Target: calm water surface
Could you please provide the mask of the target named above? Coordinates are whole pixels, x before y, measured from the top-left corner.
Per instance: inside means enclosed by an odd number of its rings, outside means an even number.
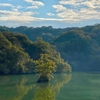
[[[0,100],[100,100],[100,73],[73,73],[71,74],[55,74],[53,79],[48,83],[44,83],[38,84],[36,82],[38,78],[36,75],[26,75],[4,76],[0,76]]]

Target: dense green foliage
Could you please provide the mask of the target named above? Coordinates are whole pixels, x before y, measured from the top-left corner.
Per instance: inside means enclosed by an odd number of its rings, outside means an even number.
[[[51,44],[56,46],[58,52],[59,51],[61,55],[61,56],[64,60],[69,62],[69,63],[72,67],[73,71],[100,71],[100,38],[100,24],[94,24],[96,25],[87,26],[79,28],[80,27],[64,28],[63,29],[59,28],[57,29],[50,26],[46,27],[47,26],[37,27],[38,28],[22,26],[14,28],[2,27],[0,28],[3,28],[2,31],[8,30],[9,31],[17,33],[21,32],[23,34],[27,35],[30,40],[35,41],[38,36],[39,37],[42,37],[43,39]],[[36,42],[34,43],[36,44],[38,49],[40,48]],[[53,52],[50,54],[53,55]],[[35,48],[35,52],[37,51]],[[54,59],[57,60],[59,59]],[[59,62],[61,61],[56,61]],[[48,48],[47,46],[46,48]],[[51,53],[51,50],[50,51]],[[37,54],[38,56],[38,53]]]
[[[19,49],[17,44],[13,44],[13,42],[14,38],[15,40],[17,39],[16,36],[12,35],[14,34],[4,32],[3,35],[1,32],[0,35],[0,74],[16,74],[24,73],[29,70],[28,69],[25,65],[26,64],[31,61],[31,60],[28,54],[22,50],[21,46],[20,45]],[[10,37],[8,38],[12,40],[12,42],[7,39],[6,37]],[[18,43],[18,41],[14,41],[14,42]]]
[[[70,30],[61,34],[61,35],[56,38],[55,39],[53,42],[54,45],[56,45],[58,50],[61,54],[64,59],[69,62],[72,67],[73,70],[78,71],[100,71],[100,25],[99,24],[92,26],[88,26],[76,29],[73,30],[73,29]]]
[[[35,61],[36,66],[35,71],[38,72],[38,73],[41,79],[41,76],[44,82],[44,77],[48,80],[52,77],[54,72],[56,72],[56,67],[57,67],[55,62],[52,60],[51,60],[49,55],[45,54],[41,54],[40,58],[38,58],[40,59]]]
[[[6,74],[18,74],[31,73],[35,73],[35,69],[36,65],[35,66],[35,61],[39,59],[41,54],[48,54],[51,58],[52,62],[53,61],[53,59],[55,64],[60,66],[60,63],[57,61],[63,60],[62,63],[63,61],[62,65],[65,65],[64,67],[62,70],[67,71],[69,67],[70,68],[69,72],[70,70],[71,72],[71,68],[69,64],[66,65],[65,66],[66,62],[61,58],[59,53],[54,49],[54,46],[52,46],[48,43],[43,41],[41,38],[37,38],[37,41],[36,42],[32,42],[28,40],[28,39],[25,35],[19,34],[14,34],[10,32],[8,32],[4,29],[1,28],[0,31],[1,31],[0,34],[0,73],[1,75]],[[57,71],[59,70],[57,67]]]
[[[27,35],[30,40],[35,41],[37,42],[34,42],[34,45],[32,50],[32,46],[30,46],[24,50],[32,57],[30,58],[39,59],[41,51],[43,53],[45,52],[50,55],[51,55],[52,59],[58,63],[58,65],[57,65],[61,71],[62,69],[63,70],[61,66],[61,69],[59,65],[62,64],[66,66],[68,64],[63,64],[64,60],[68,62],[72,67],[73,71],[100,71],[100,35],[100,24],[94,24],[96,25],[87,26],[79,28],[80,27],[64,28],[63,29],[59,28],[57,29],[50,26],[46,27],[47,26],[37,27],[38,28],[22,26],[14,28],[10,28],[1,26],[3,32],[6,30],[13,32],[17,34],[20,32],[23,34]],[[46,42],[39,40],[36,41],[37,37],[42,37]],[[61,56],[54,50],[54,48],[56,48],[56,50],[60,52]],[[36,53],[39,49],[40,53]],[[52,56],[56,54],[58,55],[54,57]],[[53,46],[49,45],[51,44],[56,46],[55,47]],[[61,60],[60,58],[62,57],[63,59]],[[67,68],[65,67],[64,67],[65,69]],[[56,70],[60,71],[58,69]],[[30,52],[33,51],[35,52]],[[38,56],[33,56],[36,55]],[[40,44],[41,42],[41,46]],[[44,50],[43,48],[44,46]],[[50,43],[47,43],[48,42]]]
[[[53,41],[51,40],[58,36],[63,32],[65,32],[71,29],[69,28],[64,28],[66,29],[57,28],[59,29],[54,28],[51,26],[45,27],[47,26],[37,27],[35,28],[33,27],[21,26],[14,28],[13,27],[9,28],[5,26],[1,26],[1,27],[3,30],[1,31],[7,30],[11,32],[13,32],[17,34],[17,33],[21,33],[26,35],[26,37],[27,35],[29,39],[33,41],[36,41],[37,39],[37,37],[43,37],[41,38],[45,41],[49,41],[47,42]],[[72,28],[75,29],[77,28]]]

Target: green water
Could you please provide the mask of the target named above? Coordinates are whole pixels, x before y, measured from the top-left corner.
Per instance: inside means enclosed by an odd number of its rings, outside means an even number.
[[[38,78],[36,75],[23,75],[5,76],[0,76],[0,100],[100,100],[100,73],[73,73],[71,74],[55,74],[53,79],[48,83],[44,83],[38,84],[36,82]]]

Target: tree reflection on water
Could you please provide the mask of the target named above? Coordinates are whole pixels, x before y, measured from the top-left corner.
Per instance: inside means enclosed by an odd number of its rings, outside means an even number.
[[[56,100],[56,94],[60,92],[60,88],[66,83],[67,83],[71,80],[71,76],[73,75],[70,74],[59,74],[61,75],[57,75],[51,83],[41,83],[37,84],[36,89],[36,91],[34,93],[34,98],[31,100]]]
[[[8,76],[6,76],[2,78],[0,77],[1,82],[0,85],[0,100],[56,100],[56,94],[59,93],[62,86],[70,81],[72,76],[71,74],[55,74],[55,78],[53,79],[48,83],[37,83],[32,80],[36,80],[36,77],[37,76],[33,77],[34,75],[17,76],[14,77],[10,76],[6,77]]]

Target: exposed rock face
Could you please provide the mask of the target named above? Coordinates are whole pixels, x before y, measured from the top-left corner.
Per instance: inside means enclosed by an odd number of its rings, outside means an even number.
[[[49,82],[49,77],[45,76],[40,76],[37,82],[39,83],[44,82]]]

